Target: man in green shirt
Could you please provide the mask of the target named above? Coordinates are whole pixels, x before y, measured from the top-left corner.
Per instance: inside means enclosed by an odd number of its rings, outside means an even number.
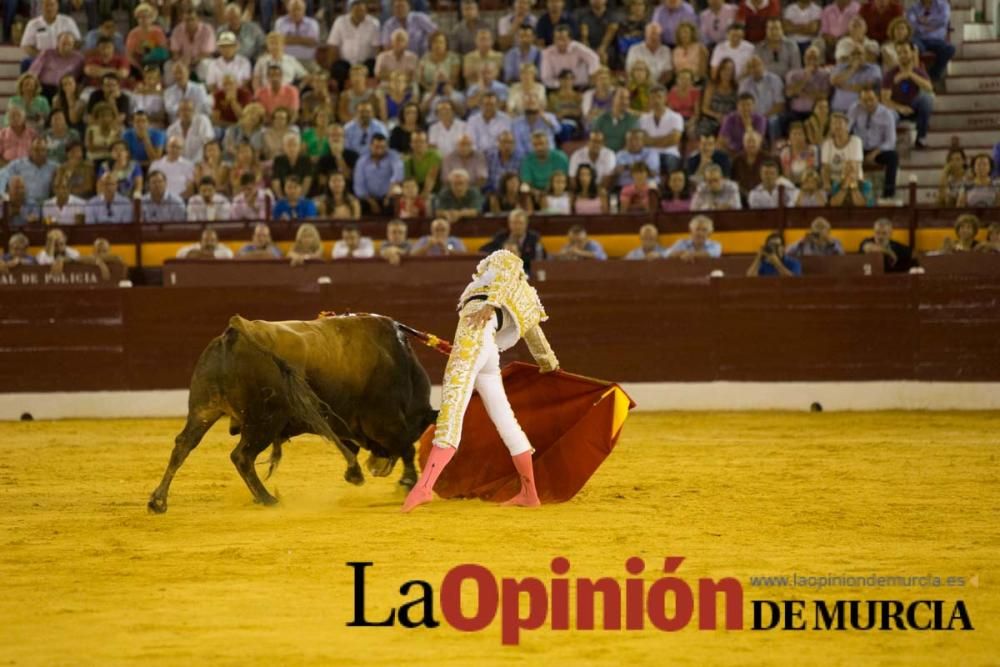
[[[423,197],[429,199],[436,189],[442,158],[436,149],[429,148],[427,133],[423,131],[416,131],[411,136],[411,154],[404,159],[404,179],[415,179]]]
[[[459,168],[454,170],[449,174],[448,185],[442,189],[435,199],[435,214],[446,219],[449,223],[453,223],[462,218],[475,217],[481,214],[483,206],[483,197],[478,189],[470,186],[470,175],[465,169]]]
[[[605,145],[616,153],[624,148],[628,131],[638,127],[638,117],[629,111],[629,91],[624,88],[618,88],[612,101],[611,109],[598,117],[594,122],[592,130],[603,132],[605,139]]]
[[[520,176],[522,183],[526,184],[531,188],[532,196],[537,202],[548,190],[552,175],[557,171],[568,175],[569,162],[567,156],[561,150],[549,147],[549,136],[543,131],[539,130],[532,133],[531,140],[533,151],[523,158],[520,168]]]

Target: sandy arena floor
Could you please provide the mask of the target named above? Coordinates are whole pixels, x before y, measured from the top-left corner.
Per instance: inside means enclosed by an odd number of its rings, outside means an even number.
[[[218,424],[175,478],[166,515],[148,516],[144,503],[161,476],[181,420],[1,423],[0,513],[0,663],[67,665],[138,663],[156,665],[229,664],[498,665],[833,664],[1000,664],[1000,418],[991,414],[756,414],[642,414],[631,417],[619,447],[575,501],[535,511],[488,506],[478,501],[439,501],[409,516],[399,515],[395,475],[354,488],[342,481],[344,462],[331,447],[309,437],[286,446],[282,468],[268,486],[279,490],[283,503],[277,508],[256,507],[227,457],[233,441]],[[966,601],[974,632],[822,632],[698,631],[693,625],[679,633],[527,630],[518,647],[501,647],[499,619],[483,632],[345,627],[353,609],[351,560],[375,561],[369,579],[369,614],[374,620],[402,601],[397,588],[408,579],[427,579],[437,590],[444,572],[460,563],[481,563],[499,576],[548,576],[551,557],[568,556],[572,575],[625,579],[625,558],[642,556],[652,579],[668,554],[686,557],[678,576],[695,585],[699,577],[738,577],[748,599],[937,599]],[[961,588],[836,588],[823,591],[750,587],[749,576],[803,574],[976,576]]]

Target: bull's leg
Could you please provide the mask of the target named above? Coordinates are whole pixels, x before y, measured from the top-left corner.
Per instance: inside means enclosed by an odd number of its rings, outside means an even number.
[[[417,480],[417,473],[414,460],[415,458],[415,448],[412,442],[402,448],[401,457],[403,464],[403,473],[398,483],[408,491],[412,489]]]
[[[230,457],[238,472],[254,497],[255,502],[265,505],[273,505],[278,502],[277,498],[270,494],[257,475],[255,464],[257,458],[271,443],[272,438],[260,433],[255,429],[244,424],[243,434],[238,444],[231,453]]]
[[[351,484],[359,486],[364,484],[365,480],[361,466],[357,459],[357,455],[360,449],[358,445],[352,441],[344,441],[343,448],[348,465],[344,475],[344,479]]]
[[[151,495],[147,505],[150,512],[157,513],[164,513],[167,508],[167,497],[170,485],[175,474],[192,450],[198,445],[205,434],[222,415],[222,411],[212,411],[199,414],[189,412],[188,418],[185,426],[181,433],[175,438],[175,445],[161,482]]]

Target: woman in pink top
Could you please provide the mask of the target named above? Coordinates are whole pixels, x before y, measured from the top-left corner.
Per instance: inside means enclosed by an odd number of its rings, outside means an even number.
[[[623,187],[620,194],[621,212],[626,213],[651,213],[658,207],[658,197],[655,185],[648,182],[649,169],[644,162],[636,162],[629,167],[633,182]]]
[[[661,207],[664,212],[689,212],[691,203],[691,196],[689,184],[685,173],[682,169],[678,169],[671,172],[667,180],[667,186],[661,202]]]
[[[575,192],[573,196],[572,207],[573,213],[583,215],[606,214],[610,211],[607,192],[597,184],[593,167],[589,164],[583,164],[578,167]]]
[[[707,49],[698,39],[697,29],[693,23],[687,22],[681,22],[676,29],[676,38],[677,44],[673,50],[672,57],[673,66],[675,73],[686,69],[691,71],[696,81],[703,81],[707,75],[709,56]]]
[[[693,73],[689,70],[685,69],[677,71],[675,84],[670,90],[667,96],[667,103],[669,108],[680,114],[685,120],[686,125],[690,127],[697,121],[701,98],[701,91],[693,85]]]

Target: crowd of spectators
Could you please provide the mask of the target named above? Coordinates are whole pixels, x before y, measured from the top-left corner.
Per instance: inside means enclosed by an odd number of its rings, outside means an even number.
[[[356,221],[367,215],[392,218],[380,250],[350,225],[334,250],[335,258],[462,253],[462,219],[519,212],[552,215],[709,211],[745,208],[869,206],[896,197],[898,124],[911,121],[916,148],[924,148],[934,99],[955,50],[948,44],[949,2],[881,0],[689,2],[682,0],[515,0],[494,25],[473,0],[460,0],[457,18],[429,10],[426,0],[294,0],[224,3],[190,0],[136,4],[127,31],[108,13],[113,4],[86,2],[86,27],[62,10],[82,4],[41,0],[19,39],[26,60],[0,129],[0,183],[8,225],[148,223],[301,220],[291,262],[313,258],[320,237],[310,218]],[[996,159],[954,149],[942,170],[938,204],[959,207],[1000,206]],[[714,255],[710,217],[696,216],[688,245],[660,250],[645,227],[633,257]],[[234,253],[209,229],[183,256],[280,256],[264,223],[247,246]],[[576,225],[560,256],[605,259],[603,248]],[[523,256],[539,255],[541,240],[513,225],[492,247],[516,246]],[[769,239],[755,269],[766,273],[786,251],[778,238]],[[435,217],[428,236],[410,244],[405,233],[406,219]],[[4,36],[11,37],[19,3],[5,3]]]

